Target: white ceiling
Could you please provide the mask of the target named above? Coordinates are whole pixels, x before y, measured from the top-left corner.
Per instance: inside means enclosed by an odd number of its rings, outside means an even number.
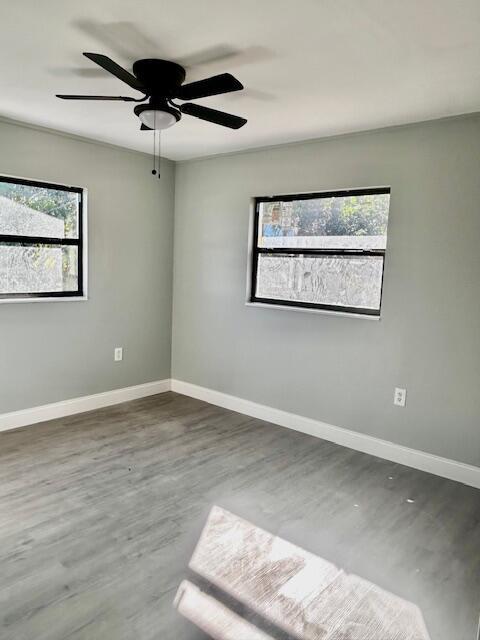
[[[110,0],[23,0],[9,2],[2,14],[0,46],[0,115],[147,152],[152,148],[152,134],[140,131],[131,103],[77,103],[61,101],[54,97],[55,92],[136,95],[133,91],[83,57],[82,51],[102,52],[129,69],[138,57],[162,57],[187,64],[187,82],[229,70],[246,86],[246,91],[197,101],[247,117],[250,122],[240,131],[229,130],[186,116],[162,137],[162,155],[176,160],[434,118],[480,110],[480,0],[234,0]]]

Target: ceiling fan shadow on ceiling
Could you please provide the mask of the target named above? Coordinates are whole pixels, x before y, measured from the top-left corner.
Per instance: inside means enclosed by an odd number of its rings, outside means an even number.
[[[134,107],[134,112],[141,121],[140,129],[154,131],[154,159],[155,157],[155,133],[172,126],[178,122],[184,114],[218,125],[233,129],[239,129],[248,122],[245,118],[193,103],[187,101],[243,90],[243,86],[232,74],[224,73],[201,80],[185,84],[186,72],[184,67],[171,61],[150,58],[136,61],[133,65],[133,74],[122,67],[105,55],[87,52],[83,55],[143,95],[140,99],[127,96],[78,95],[68,94],[56,94],[58,98],[66,100],[114,101],[133,102],[139,103]],[[157,173],[154,160],[153,175]],[[158,153],[160,158],[160,138]],[[173,101],[180,100],[181,104]]]

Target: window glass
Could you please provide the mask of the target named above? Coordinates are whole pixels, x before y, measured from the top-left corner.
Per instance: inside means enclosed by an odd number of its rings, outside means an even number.
[[[0,243],[0,294],[8,294],[76,291],[78,287],[78,246],[51,245],[37,244],[21,245],[13,243]]]
[[[79,194],[75,192],[17,183],[0,181],[0,234],[10,235],[37,236],[63,239],[64,238],[79,238]]]
[[[390,194],[377,194],[338,196],[280,201],[261,202],[259,207],[258,246],[268,248],[280,247],[317,248],[385,249]]]
[[[329,305],[375,309],[379,307],[380,301],[383,261],[381,257],[312,256],[294,255],[261,254],[259,258],[256,295],[263,298]]]

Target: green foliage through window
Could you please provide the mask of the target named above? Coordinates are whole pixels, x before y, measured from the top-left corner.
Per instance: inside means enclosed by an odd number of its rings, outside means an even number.
[[[314,236],[381,236],[386,234],[389,208],[389,194],[375,194],[373,195],[356,195],[341,197],[318,198],[285,202],[283,201],[264,203],[263,220],[264,225],[269,223],[280,225],[285,228],[285,232],[277,235]]]

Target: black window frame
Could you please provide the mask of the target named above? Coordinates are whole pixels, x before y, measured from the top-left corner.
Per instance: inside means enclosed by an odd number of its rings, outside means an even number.
[[[391,195],[391,187],[375,187],[371,188],[352,189],[317,192],[268,196],[254,197],[254,204],[253,238],[251,256],[251,273],[249,302],[253,303],[284,307],[319,310],[348,314],[380,317],[383,293],[383,287],[386,249],[368,250],[346,249],[326,249],[277,247],[273,248],[259,247],[259,220],[261,203],[276,202],[289,202],[301,200],[370,195]],[[353,307],[289,300],[259,297],[255,295],[257,284],[258,261],[261,254],[298,255],[314,256],[322,255],[345,256],[349,257],[358,256],[382,257],[382,272],[379,309],[375,309],[360,307]]]
[[[16,244],[20,246],[41,245],[77,246],[77,260],[78,288],[73,291],[69,291],[4,293],[0,293],[0,300],[12,300],[52,298],[81,298],[85,297],[84,274],[84,188],[36,180],[0,175],[0,181],[9,183],[75,193],[79,195],[78,206],[78,238],[57,238],[45,236],[26,236],[6,234],[0,234],[0,243]]]

